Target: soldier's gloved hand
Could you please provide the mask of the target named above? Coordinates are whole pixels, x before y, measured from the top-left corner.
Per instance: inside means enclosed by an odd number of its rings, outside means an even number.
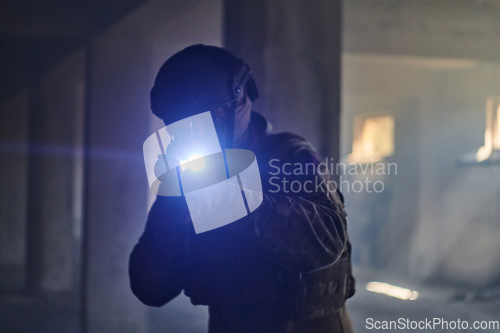
[[[155,164],[154,169],[157,179],[160,183],[158,187],[157,198],[159,208],[155,208],[163,212],[162,213],[164,219],[171,220],[175,223],[180,224],[185,224],[191,221],[188,208],[184,197],[180,196],[181,192],[180,191],[177,168],[167,169],[167,164],[165,161],[167,155],[158,155],[158,159]]]
[[[155,205],[157,205],[155,214],[158,214],[159,223],[181,224],[185,224],[191,221],[191,219],[185,198],[184,196],[162,196],[158,195],[156,200]]]
[[[148,217],[144,232],[141,237],[140,242],[145,244],[151,250],[156,253],[167,253],[171,251],[173,244],[179,239],[179,230],[183,228],[187,223],[191,221],[185,198],[180,196],[176,197],[157,196],[157,199],[149,211]]]

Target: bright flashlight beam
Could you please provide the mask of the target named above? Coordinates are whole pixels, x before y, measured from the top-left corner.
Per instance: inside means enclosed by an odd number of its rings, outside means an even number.
[[[198,171],[202,169],[205,165],[206,163],[204,158],[199,155],[192,155],[188,160],[187,166],[192,170],[194,171]]]
[[[179,163],[182,170],[183,171],[185,171],[187,169],[188,165],[186,161],[182,160],[180,160]]]
[[[393,297],[405,300],[416,300],[418,297],[418,291],[413,291],[409,289],[396,286],[387,283],[379,282],[369,282],[366,286],[366,290],[373,292],[387,295]]]

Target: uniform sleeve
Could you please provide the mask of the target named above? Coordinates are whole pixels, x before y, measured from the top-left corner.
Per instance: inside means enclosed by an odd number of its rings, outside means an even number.
[[[229,225],[227,228],[254,242],[265,254],[282,267],[299,272],[309,272],[317,270],[335,263],[343,253],[347,243],[347,234],[344,209],[341,199],[340,192],[336,192],[335,186],[331,181],[328,189],[329,174],[319,169],[322,158],[306,141],[298,137],[294,136],[276,144],[284,154],[277,154],[277,165],[281,166],[285,163],[289,163],[285,171],[291,174],[286,175],[281,172],[276,175],[273,171],[272,180],[275,185],[264,191],[263,202],[258,208],[247,217]],[[266,167],[261,167],[262,182],[269,182],[270,178]],[[302,172],[300,172],[298,164],[302,164]],[[285,187],[282,182],[284,178],[287,182]],[[308,165],[308,173],[304,170]],[[266,183],[262,188],[267,188]]]
[[[184,218],[185,199],[181,197],[164,197],[158,196],[148,215],[145,230],[129,256],[129,276],[131,290],[140,301],[149,306],[161,306],[173,299],[180,293],[183,287],[182,283],[186,262],[186,254],[185,241],[188,230],[188,224],[177,223]]]

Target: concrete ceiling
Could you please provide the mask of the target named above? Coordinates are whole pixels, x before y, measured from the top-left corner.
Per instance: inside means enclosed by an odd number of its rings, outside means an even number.
[[[17,90],[25,86],[76,50],[86,44],[90,37],[106,29],[147,0],[89,0],[85,1],[71,0],[1,0],[0,5],[0,100],[9,97]]]
[[[472,59],[491,61],[500,61],[500,1],[496,0],[350,0],[344,0],[343,24],[344,32],[343,38],[344,42],[343,46],[344,52],[355,53],[392,54],[415,56]]]
[[[490,61],[500,61],[500,0],[345,0],[343,16],[344,37],[343,50],[350,53],[387,54],[432,57],[475,59]],[[90,37],[105,30],[148,0],[0,0],[0,100],[10,96],[16,91],[25,86],[76,50],[86,44]],[[188,6],[197,1],[179,1],[167,0],[169,6]]]

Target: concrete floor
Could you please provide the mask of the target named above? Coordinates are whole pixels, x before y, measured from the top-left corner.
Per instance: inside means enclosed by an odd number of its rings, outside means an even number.
[[[354,272],[357,279],[357,293],[347,304],[356,332],[375,331],[366,327],[366,320],[371,317],[374,321],[396,321],[400,320],[419,321],[432,320],[437,317],[447,321],[468,321],[468,325],[472,326],[474,321],[500,321],[500,289],[471,293],[447,287],[427,286],[405,281],[383,273],[355,267]],[[0,299],[0,332],[5,333],[78,333],[78,309],[70,304],[69,299],[57,298],[34,299],[26,296],[2,295]],[[148,308],[149,333],[206,333],[208,316],[206,307],[191,305],[186,297],[180,296],[162,308]],[[387,296],[366,291],[365,286],[368,281],[382,281],[419,291],[419,299],[412,301],[395,299]],[[401,332],[412,331],[426,331],[441,332],[445,331],[438,325],[434,330],[406,329],[397,329]],[[471,328],[464,330],[448,330],[464,332],[499,332],[500,330],[475,330]]]
[[[500,332],[500,329],[494,330],[475,330],[471,327],[475,321],[500,321],[500,288],[472,292],[444,286],[430,286],[408,281],[380,272],[375,272],[355,267],[354,272],[357,279],[357,294],[347,304],[356,332],[366,332],[377,330],[368,328],[373,326],[366,324],[370,317],[374,320],[369,323],[388,321],[397,321],[402,319],[407,324],[407,320],[419,322],[427,320],[431,322],[436,318],[450,322],[459,320],[468,322],[469,329],[443,329],[440,325],[436,325],[434,329],[397,329],[398,332],[412,332],[419,331],[446,332],[450,331],[469,332]],[[384,295],[370,292],[365,289],[366,284],[371,281],[385,282],[418,291],[420,296],[415,300],[402,300]]]
[[[34,298],[29,296],[12,294],[10,295],[0,295],[0,332],[5,333],[72,333],[79,333],[79,314],[78,309],[70,298],[64,297]]]

